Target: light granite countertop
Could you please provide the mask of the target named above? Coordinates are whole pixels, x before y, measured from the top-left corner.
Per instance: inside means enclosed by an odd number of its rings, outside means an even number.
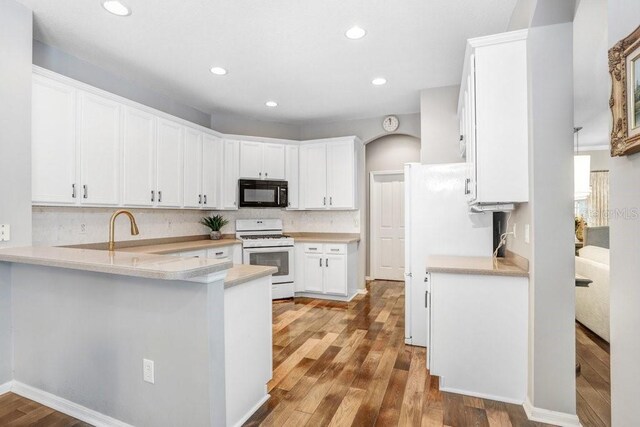
[[[431,256],[427,258],[427,271],[434,273],[467,274],[465,275],[486,275],[505,276],[528,277],[530,272],[510,261],[510,259],[486,257],[443,256]]]
[[[235,244],[242,244],[240,240],[228,238],[217,240],[206,239],[204,240],[177,242],[173,243],[155,244],[136,246],[119,249],[117,251],[135,253],[160,254],[165,254],[184,251],[201,250],[218,247],[231,246]]]
[[[271,275],[279,270],[275,267],[271,266],[263,266],[243,264],[237,264],[228,270],[224,285],[227,288],[251,281],[252,280]]]
[[[171,256],[139,253],[113,252],[98,250],[56,247],[20,247],[0,250],[0,261],[71,269],[138,277],[168,280],[185,280],[231,269],[233,265],[231,261],[202,258],[183,258]]]
[[[293,238],[295,242],[307,242],[330,243],[351,243],[360,241],[360,234],[354,233],[331,233],[309,232],[294,232],[290,233],[284,232]]]

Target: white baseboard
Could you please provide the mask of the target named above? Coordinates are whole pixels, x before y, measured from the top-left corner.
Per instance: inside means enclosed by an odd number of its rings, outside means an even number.
[[[527,398],[523,405],[526,414],[529,420],[537,422],[541,422],[562,427],[580,427],[582,426],[577,415],[553,411],[534,407],[528,398]]]
[[[242,418],[233,426],[235,427],[241,427],[259,408],[270,398],[270,394],[266,394],[263,398],[256,403]]]
[[[442,391],[458,394],[480,398],[485,399],[498,401],[513,404],[519,405],[523,405],[523,401],[521,400],[500,396],[483,393],[472,392],[467,390],[463,390],[444,386],[441,376],[439,390]]]
[[[133,427],[128,424],[110,417],[65,399],[17,381],[13,381],[11,388],[11,392],[32,400],[49,407],[57,411],[98,427]]]
[[[360,288],[362,289],[358,289],[356,293],[358,294],[365,295],[369,292],[368,291],[366,288]]]
[[[356,292],[351,295],[347,296],[330,295],[324,294],[319,294],[308,292],[295,292],[295,297],[302,297],[314,299],[332,300],[336,301],[345,302],[350,302],[355,296],[359,294],[359,292]]]
[[[0,395],[6,394],[6,393],[10,392],[13,384],[13,381],[9,381],[5,383],[0,385]]]

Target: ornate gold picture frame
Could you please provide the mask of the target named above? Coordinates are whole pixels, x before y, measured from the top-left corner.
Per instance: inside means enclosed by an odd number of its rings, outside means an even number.
[[[611,96],[609,102],[613,120],[611,134],[611,156],[622,156],[640,152],[640,25],[631,34],[614,45],[608,52],[609,68],[612,83]]]

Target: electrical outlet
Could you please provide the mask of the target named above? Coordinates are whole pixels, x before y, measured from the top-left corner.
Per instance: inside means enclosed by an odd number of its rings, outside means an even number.
[[[143,359],[143,379],[144,381],[149,383],[154,384],[155,380],[154,363],[154,361],[146,359]]]
[[[514,239],[517,239],[517,224],[515,223],[514,222],[513,227],[512,234]]]
[[[0,241],[9,241],[10,239],[10,224],[0,224]]]
[[[530,226],[531,225],[527,224],[525,226],[525,233],[524,240],[525,238],[525,243],[530,243]]]
[[[87,232],[87,227],[85,223],[81,223],[80,226],[80,234],[86,234]]]

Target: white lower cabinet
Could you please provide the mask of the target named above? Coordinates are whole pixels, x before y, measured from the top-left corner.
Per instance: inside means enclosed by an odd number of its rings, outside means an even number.
[[[334,297],[341,300],[348,299],[355,295],[357,287],[357,243],[341,244],[319,243],[297,243],[295,260],[296,264],[295,291],[299,294],[314,294],[310,296]]]
[[[176,252],[167,254],[165,255],[177,256],[184,258],[203,258],[227,260],[231,261],[235,264],[242,264],[242,248],[240,244],[231,244],[229,245],[222,246],[206,249]]]

